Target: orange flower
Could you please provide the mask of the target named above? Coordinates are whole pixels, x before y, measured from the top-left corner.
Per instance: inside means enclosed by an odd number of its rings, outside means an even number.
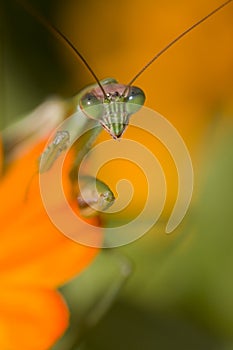
[[[69,317],[67,308],[56,288],[78,273],[90,263],[96,255],[98,250],[80,245],[68,239],[57,230],[49,219],[44,209],[39,192],[38,176],[34,177],[30,187],[27,201],[25,201],[25,194],[32,176],[37,170],[37,159],[43,148],[44,142],[39,142],[26,153],[17,157],[9,166],[7,172],[0,178],[0,193],[1,203],[0,218],[1,222],[0,245],[0,257],[1,261],[0,272],[1,287],[0,292],[0,349],[17,350],[42,350],[49,349],[56,340],[62,335],[68,324]],[[0,155],[0,165],[2,160]]]

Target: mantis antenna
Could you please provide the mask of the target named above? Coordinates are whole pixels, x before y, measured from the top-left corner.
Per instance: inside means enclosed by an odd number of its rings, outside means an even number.
[[[215,9],[198,21],[184,31],[173,40],[160,51],[137,73],[132,79],[127,86],[127,88],[123,94],[123,96],[126,91],[145,70],[155,61],[171,47],[182,38],[190,32],[195,28],[212,16],[224,7],[228,5],[232,0],[228,0]]]
[[[21,0],[16,0],[25,10],[27,12],[35,18],[49,31],[54,35],[58,37],[58,38],[62,38],[63,40],[72,51],[78,56],[94,78],[99,86],[102,92],[105,99],[108,100],[108,97],[104,89],[95,73],[84,57],[77,49],[74,45],[57,27],[51,23],[26,2]]]
[[[98,78],[95,73],[86,60],[83,56],[73,44],[57,27],[48,21],[40,14],[33,8],[27,3],[22,0],[16,0],[24,9],[34,17],[45,27],[53,34],[58,37],[63,39],[63,40],[72,51],[79,57],[96,81],[100,88],[103,93],[104,98],[108,101],[108,96]],[[191,26],[184,31],[168,44],[161,50],[141,69],[139,71],[130,81],[127,85],[122,95],[123,96],[125,95],[127,90],[146,69],[151,65],[170,48],[181,39],[195,28],[226,6],[233,0],[228,0],[223,3]]]

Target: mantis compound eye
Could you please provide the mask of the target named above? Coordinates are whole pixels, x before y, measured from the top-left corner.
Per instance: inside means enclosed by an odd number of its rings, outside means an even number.
[[[80,101],[80,106],[89,117],[93,119],[101,119],[101,118],[103,114],[103,105],[101,100],[96,97],[93,93],[89,92],[83,96]]]
[[[143,91],[139,88],[134,86],[130,86],[128,91],[128,95],[125,98],[125,100],[127,111],[129,114],[133,114],[137,112],[143,105],[145,101],[145,95]]]

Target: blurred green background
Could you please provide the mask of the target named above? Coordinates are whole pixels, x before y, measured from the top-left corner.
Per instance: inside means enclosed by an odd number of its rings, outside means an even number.
[[[70,51],[51,34],[15,1],[6,1],[2,0],[1,3],[1,60],[0,71],[1,77],[0,86],[1,128],[5,127],[13,121],[23,116],[51,95],[60,95],[64,97],[69,97],[77,92],[86,84],[85,79],[85,70],[80,62],[70,54],[70,60],[75,62],[77,69],[80,68],[80,78],[73,80],[66,64],[59,54],[63,50]],[[56,17],[56,8],[59,2],[53,1],[31,1],[30,3],[49,19]]]
[[[233,233],[232,224],[233,202],[233,171],[232,84],[233,69],[232,58],[232,5],[222,13],[217,14],[215,20],[197,30],[197,34],[184,42],[184,48],[179,44],[158,66],[158,70],[149,70],[139,82],[145,86],[149,106],[154,107],[157,102],[159,108],[179,130],[191,151],[196,178],[193,204],[185,220],[175,233],[169,236],[164,235],[164,222],[160,223],[143,238],[127,246],[111,251],[103,251],[92,265],[72,282],[61,288],[71,312],[71,326],[64,338],[52,350],[73,349],[105,350],[126,349],[144,350],[193,349],[233,350]],[[95,1],[35,1],[30,1],[39,11],[65,31],[88,60],[100,78],[112,75],[128,81],[155,52],[156,40],[162,46],[183,29],[218,5],[218,1],[197,2],[187,5],[186,1],[124,2],[110,4],[106,0],[99,4]],[[13,1],[1,1],[1,66],[0,99],[1,129],[26,114],[50,95],[58,94],[65,98],[72,96],[93,80],[83,65],[58,41]],[[120,265],[128,264],[127,259],[133,264],[132,272],[125,284]],[[98,322],[93,327],[95,316]],[[133,69],[129,75],[129,64]]]

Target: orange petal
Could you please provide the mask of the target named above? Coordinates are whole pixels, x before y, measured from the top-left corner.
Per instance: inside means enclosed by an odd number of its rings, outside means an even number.
[[[0,214],[4,217],[4,213],[10,208],[17,215],[19,204],[21,207],[24,203],[26,192],[28,189],[30,192],[30,183],[33,178],[38,172],[38,158],[43,150],[44,142],[41,142],[34,147],[29,153],[18,159],[14,163],[10,165],[8,170],[5,175],[1,180],[0,188],[1,208]]]
[[[8,254],[4,254],[4,258],[1,258],[1,268],[0,272],[1,278],[1,283],[5,284],[12,283],[38,285],[49,287],[55,287],[61,285],[84,269],[96,256],[99,250],[94,248],[86,247],[76,243],[55,231],[56,229],[51,225],[53,230],[45,231],[38,230],[19,237],[15,240],[13,246],[10,239],[1,246],[0,251],[7,249]],[[35,243],[32,241],[35,236]],[[41,236],[37,239],[37,234]]]
[[[30,186],[30,192],[28,200],[24,202],[25,192],[31,177],[36,170],[36,161],[42,150],[44,144],[40,143],[26,155],[14,163],[0,184],[0,194],[2,206],[0,213],[1,226],[0,241],[0,257],[1,262],[0,266],[1,280],[5,283],[10,283],[15,282],[54,287],[63,283],[83,269],[94,258],[99,249],[88,248],[77,244],[63,236],[51,222],[43,206],[40,195],[38,183],[38,176],[36,175]],[[98,220],[92,220],[92,224],[97,224]]]
[[[7,289],[3,287],[0,291],[0,349],[8,350],[48,350],[63,333],[68,325],[68,311],[60,295],[54,291],[44,289],[26,288],[19,288],[12,286]]]
[[[2,172],[3,162],[3,152],[2,141],[0,137],[0,176]]]

